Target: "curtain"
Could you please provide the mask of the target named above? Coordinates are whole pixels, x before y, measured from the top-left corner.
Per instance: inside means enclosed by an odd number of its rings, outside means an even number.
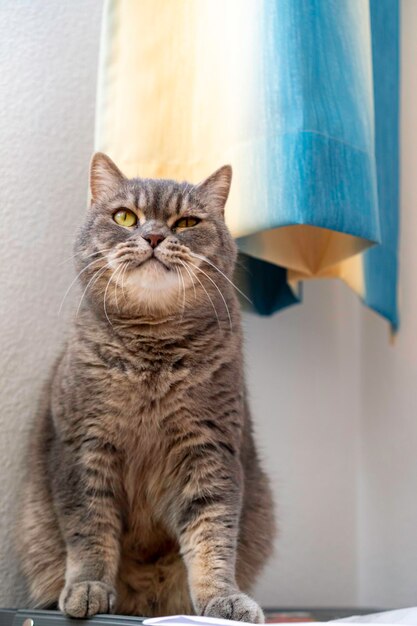
[[[398,0],[109,0],[105,3],[97,104],[96,148],[109,154],[127,175],[200,181],[225,162],[231,164],[235,175],[226,209],[226,220],[241,250],[237,278],[259,314],[269,314],[301,300],[303,280],[336,277],[346,282],[367,304],[397,328],[398,224],[398,168],[399,14]]]

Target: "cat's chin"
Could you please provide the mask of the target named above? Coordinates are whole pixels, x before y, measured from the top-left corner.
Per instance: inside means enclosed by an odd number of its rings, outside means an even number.
[[[137,295],[143,299],[144,290],[149,291],[154,293],[171,292],[179,289],[179,278],[177,272],[171,271],[162,263],[155,258],[151,258],[140,266],[127,272],[126,276],[124,280],[124,284],[132,293],[137,290]]]

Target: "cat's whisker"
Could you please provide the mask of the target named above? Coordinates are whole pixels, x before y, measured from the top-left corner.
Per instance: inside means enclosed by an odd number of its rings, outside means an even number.
[[[182,320],[184,315],[185,309],[185,284],[183,276],[181,271],[180,268],[175,268],[179,277],[180,277],[181,281],[183,297],[182,302],[182,307],[181,320]]]
[[[178,259],[185,269],[190,277],[192,283],[194,294],[194,300],[198,299],[197,298],[195,283],[192,275],[189,269],[181,259]]]
[[[182,282],[183,290],[183,294],[182,313],[181,318],[182,320],[185,312],[186,296],[186,294],[185,281],[182,273],[179,269],[180,273]]]
[[[115,282],[115,292],[114,292],[117,311],[120,312],[119,304],[118,300],[117,291],[119,280],[123,272],[124,267],[124,263],[123,262],[116,270],[114,274],[114,278],[118,273],[117,279]]]
[[[232,331],[232,322],[229,308],[223,294],[214,280],[203,270],[198,266],[189,262],[188,262],[191,266],[195,268],[210,280],[210,281],[215,287],[220,295],[222,299],[229,319],[230,328]]]
[[[124,299],[126,302],[126,297],[124,289],[124,282],[127,270],[129,266],[129,261],[125,262],[125,266],[123,271],[122,274],[122,284],[121,282],[122,294]]]
[[[205,262],[211,266],[217,271],[235,288],[237,292],[243,296],[250,304],[254,304],[253,303],[247,295],[239,289],[229,277],[225,274],[212,262],[203,255],[200,255],[189,250],[189,254],[195,258],[197,258]]]
[[[107,294],[109,286],[114,276],[116,275],[119,268],[117,270],[112,272],[109,278],[104,292],[103,303],[103,307],[106,318],[110,325],[113,327],[113,325],[109,317],[107,312],[106,301]]]
[[[86,259],[90,258],[95,255],[108,252],[113,248],[107,248],[109,249],[99,250],[85,256],[84,258]],[[82,256],[82,253],[77,253],[58,263],[58,267],[59,266],[74,259],[78,256]]]
[[[93,275],[89,281],[82,294],[79,304],[77,308],[76,315],[75,317],[77,318],[81,308],[82,302],[86,294],[88,289],[92,283],[95,284],[101,275],[103,275],[105,271],[109,266],[110,268],[110,263],[106,263],[106,265],[94,271]]]
[[[187,201],[189,197],[193,188],[195,186],[189,183],[186,183],[186,187],[183,194],[182,200],[183,204],[186,199]]]
[[[217,311],[217,310],[210,295],[202,282],[196,274],[189,267],[189,270],[193,275],[199,283],[207,296],[207,297],[210,302],[215,314],[218,324],[219,328],[221,328],[220,321]],[[187,262],[183,261],[181,262],[185,263]]]
[[[98,258],[100,259],[96,259],[91,262],[77,274],[73,280],[70,284],[66,292],[65,293],[60,305],[58,312],[58,315],[60,315],[64,302],[71,289],[81,275],[90,267],[94,264],[103,260],[103,257]]]
[[[245,272],[251,276],[253,276],[253,273],[252,273],[244,262],[239,260],[239,257],[235,262],[236,266],[238,266]]]
[[[179,302],[181,291],[181,286],[179,272],[179,268],[175,266],[174,268],[178,277],[178,281],[177,298],[179,304]]]

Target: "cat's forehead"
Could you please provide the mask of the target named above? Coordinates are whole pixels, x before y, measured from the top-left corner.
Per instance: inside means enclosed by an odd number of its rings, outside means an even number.
[[[131,208],[136,209],[148,219],[158,219],[166,221],[173,216],[197,210],[200,212],[205,212],[204,208],[196,194],[194,186],[188,183],[162,179],[131,179],[126,182],[115,200]]]

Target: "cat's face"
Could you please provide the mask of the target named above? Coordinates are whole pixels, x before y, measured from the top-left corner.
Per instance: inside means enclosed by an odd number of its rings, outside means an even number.
[[[236,254],[235,244],[224,222],[224,207],[229,191],[231,179],[231,167],[225,166],[197,186],[168,180],[127,179],[106,155],[97,152],[92,161],[90,182],[92,197],[91,206],[76,243],[77,266],[86,299],[104,308],[105,312],[142,310],[150,312],[154,310],[171,311],[191,305],[190,288],[196,297],[209,299],[214,286],[213,281],[217,284],[223,273],[230,277],[233,272]]]

